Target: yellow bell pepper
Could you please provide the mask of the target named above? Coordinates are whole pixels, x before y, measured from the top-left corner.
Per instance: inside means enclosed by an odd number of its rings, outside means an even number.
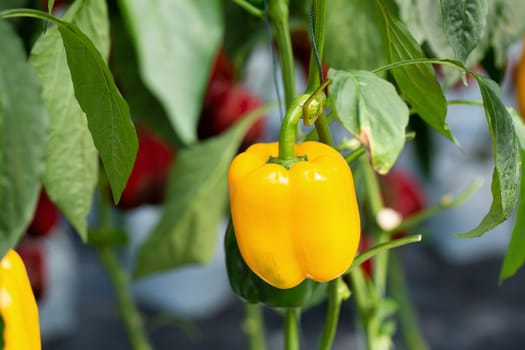
[[[3,337],[5,345],[4,350],[41,350],[41,345],[38,314],[38,309],[23,262],[19,255],[13,250],[9,250],[7,254],[0,261],[0,311],[4,324],[4,332]]]
[[[332,280],[346,271],[352,263],[358,247],[360,236],[360,220],[351,170],[342,156],[333,148],[318,142],[306,142],[298,145],[291,145],[294,156],[279,150],[279,143],[253,145],[234,159],[230,167],[228,177],[232,219],[237,242],[243,259],[253,272],[266,282],[277,288],[286,289],[299,285],[306,277],[321,283]],[[284,153],[288,155],[285,159],[295,159],[290,166],[271,162]]]

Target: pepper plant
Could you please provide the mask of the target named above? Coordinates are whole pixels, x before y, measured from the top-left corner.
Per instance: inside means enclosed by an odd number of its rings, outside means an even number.
[[[484,109],[492,144],[494,167],[491,183],[492,205],[480,223],[467,232],[454,232],[462,239],[482,236],[517,212],[515,227],[501,270],[501,281],[512,276],[525,260],[524,240],[521,228],[525,208],[518,198],[524,190],[521,159],[525,148],[525,130],[518,114],[503,103],[499,87],[507,61],[507,50],[524,32],[525,9],[518,0],[232,0],[122,0],[114,1],[94,0],[57,1],[3,0],[0,9],[0,256],[5,256],[20,240],[30,224],[42,187],[84,242],[95,248],[114,285],[123,322],[134,350],[152,348],[130,291],[131,280],[192,264],[206,264],[213,255],[218,223],[225,215],[234,217],[225,236],[226,264],[232,290],[246,302],[247,334],[251,350],[266,348],[261,304],[284,313],[285,349],[300,349],[299,316],[311,306],[325,301],[327,314],[318,349],[331,349],[342,302],[355,304],[357,312],[356,329],[362,333],[365,347],[372,350],[392,348],[395,325],[392,315],[398,312],[401,332],[408,349],[428,348],[418,330],[393,248],[425,239],[420,235],[395,236],[400,231],[411,232],[429,217],[462,203],[479,185],[476,181],[463,192],[405,217],[385,206],[379,176],[391,172],[407,142],[414,142],[426,155],[425,136],[430,129],[459,146],[446,121],[448,105],[461,103]],[[115,252],[128,242],[113,214],[152,195],[150,188],[134,176],[127,187],[139,146],[136,128],[139,123],[158,134],[167,145],[171,168],[159,177],[167,182],[161,218],[139,249],[132,272],[123,268]],[[234,118],[227,114],[235,98],[256,101],[231,86],[242,77],[246,60],[262,45],[270,48],[277,100],[254,110],[239,106]],[[254,145],[229,165],[236,154],[254,141],[260,117],[277,105],[282,116],[281,133],[272,145]],[[446,101],[445,90],[459,80],[467,85],[469,78],[479,86],[482,101]],[[306,89],[297,92],[295,61],[304,65],[307,75]],[[13,329],[12,314],[1,312],[0,329]],[[159,179],[144,157],[135,169],[147,168],[152,179]],[[368,249],[357,252],[362,232],[366,232]],[[366,274],[360,265],[373,258],[372,270]],[[10,349],[10,337],[3,335],[0,348]],[[208,121],[217,109],[225,120]],[[95,210],[97,221],[88,223],[88,215]],[[343,131],[343,139],[333,138],[333,131]],[[298,128],[298,123],[315,126],[309,130]],[[410,127],[415,123],[421,125],[414,134]],[[471,68],[482,65],[484,75]],[[141,188],[141,196],[134,196],[134,188]],[[226,63],[221,55],[232,58],[232,64]],[[117,206],[124,191],[125,203]]]

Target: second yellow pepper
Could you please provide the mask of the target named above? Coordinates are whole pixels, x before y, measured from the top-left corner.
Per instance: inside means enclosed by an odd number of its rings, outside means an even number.
[[[5,256],[0,261],[0,314],[4,323],[4,329],[3,338],[5,345],[4,350],[41,350],[41,345],[38,314],[38,309],[23,262],[19,255],[13,250],[9,250]]]
[[[307,278],[320,282],[332,280],[346,271],[352,262],[358,247],[360,236],[360,219],[357,204],[352,173],[345,160],[335,149],[318,142],[306,142],[295,146],[295,156],[303,160],[296,162],[288,169],[282,165],[269,162],[270,157],[278,157],[278,143],[253,145],[234,159],[229,170],[229,188],[232,218],[239,249],[247,265],[261,278],[274,287],[285,289],[294,287]]]

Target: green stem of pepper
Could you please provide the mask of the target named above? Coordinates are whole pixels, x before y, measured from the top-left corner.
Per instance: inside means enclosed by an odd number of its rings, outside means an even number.
[[[295,98],[291,108],[289,108],[282,122],[279,137],[279,156],[275,159],[271,158],[269,162],[280,164],[287,168],[291,167],[297,161],[305,160],[305,156],[296,156],[294,151],[295,149],[295,143],[297,136],[297,126],[300,119],[303,119],[304,125],[311,125],[311,123],[317,121],[319,117],[324,117],[324,106],[325,96],[323,90],[331,81],[328,80],[310,95],[302,95]]]
[[[285,95],[286,110],[292,107],[294,99],[296,96],[295,80],[294,61],[289,29],[288,19],[289,13],[288,4],[286,0],[270,0],[269,3],[268,14],[275,31],[275,35],[278,46],[282,72],[282,76]]]
[[[299,350],[299,309],[295,308],[288,308],[285,313],[284,336],[284,342],[285,340],[284,349],[287,350]]]
[[[267,349],[265,337],[265,331],[263,315],[261,307],[259,304],[245,303],[245,312],[246,314],[244,324],[244,329],[248,337],[249,345],[249,350],[265,350]]]
[[[303,117],[303,105],[309,97],[308,95],[302,95],[294,99],[291,109],[289,108],[281,125],[279,140],[279,155],[278,159],[272,160],[270,161],[278,163],[288,168],[295,162],[298,160],[294,153],[297,130],[298,121]]]
[[[308,97],[307,95],[296,98],[295,79],[294,62],[288,23],[289,12],[287,0],[269,0],[268,15],[275,32],[275,36],[279,50],[282,73],[282,78],[285,94],[286,114],[282,123],[279,138],[279,154],[277,159],[270,159],[269,162],[274,162],[279,164],[289,169],[298,159],[295,155],[294,149],[297,132],[297,125],[303,114],[302,106]]]

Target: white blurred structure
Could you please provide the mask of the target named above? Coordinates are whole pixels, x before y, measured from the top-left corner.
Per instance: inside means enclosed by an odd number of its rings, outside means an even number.
[[[223,309],[234,297],[229,284],[226,270],[223,245],[224,234],[226,230],[227,223],[225,219],[217,228],[217,238],[215,254],[213,258],[208,264],[183,267],[175,270],[154,275],[134,282],[132,288],[134,296],[139,304],[161,311],[170,312],[178,316],[193,319],[201,319],[210,317]],[[125,220],[125,230],[129,233],[130,242],[131,266],[138,248],[148,235],[159,219],[161,214],[161,208],[154,206],[142,206],[126,213]]]

